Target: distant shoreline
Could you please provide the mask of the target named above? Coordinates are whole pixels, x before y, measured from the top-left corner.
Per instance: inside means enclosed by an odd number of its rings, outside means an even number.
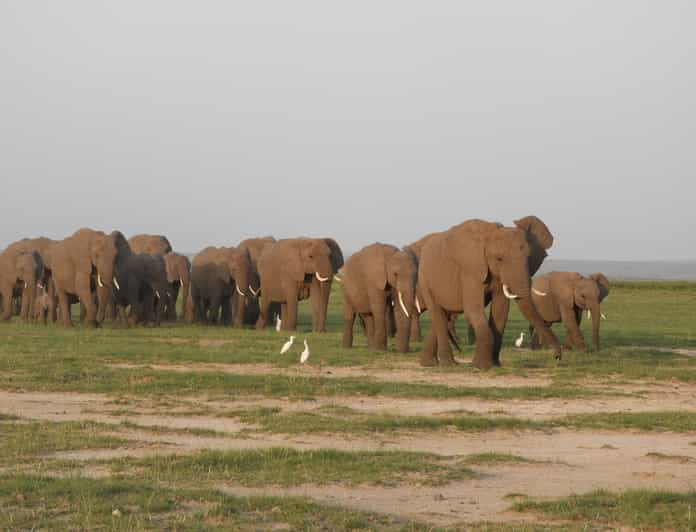
[[[601,272],[611,279],[622,280],[678,281],[696,281],[696,260],[672,261],[620,261],[553,259],[546,259],[539,272],[544,273],[551,271],[575,271],[585,274]]]

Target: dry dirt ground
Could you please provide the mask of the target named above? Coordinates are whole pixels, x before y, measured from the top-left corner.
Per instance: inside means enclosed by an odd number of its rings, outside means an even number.
[[[405,415],[430,415],[459,411],[541,420],[566,414],[617,411],[641,412],[667,410],[696,411],[696,385],[681,383],[637,383],[609,386],[624,396],[569,399],[486,401],[474,398],[450,399],[419,399],[376,397],[318,399],[310,401],[287,401],[261,398],[225,399],[199,396],[168,398],[164,401],[81,393],[17,392],[0,391],[0,412],[31,420],[91,420],[114,425],[113,433],[130,441],[122,448],[61,453],[54,456],[84,460],[171,453],[189,453],[202,449],[264,448],[281,446],[300,449],[381,450],[421,451],[449,456],[493,452],[517,455],[535,462],[476,466],[477,477],[437,487],[412,485],[347,487],[343,485],[251,488],[224,483],[218,487],[232,494],[304,495],[323,502],[356,509],[375,511],[442,525],[465,522],[529,520],[535,517],[508,512],[515,493],[536,497],[556,497],[600,489],[661,488],[682,491],[696,489],[696,448],[694,435],[659,432],[568,430],[463,432],[452,430],[361,435],[304,434],[300,435],[268,434],[221,413],[260,406],[278,407],[286,411],[313,410],[327,405],[346,406],[365,412]],[[189,364],[148,366],[159,370],[318,375],[338,377],[367,377],[403,382],[423,382],[461,386],[549,386],[548,378],[496,377],[429,373],[411,366],[378,371],[355,368],[282,369],[264,365]],[[213,430],[220,434],[163,431],[154,427]],[[85,467],[86,474],[105,475],[104,469]]]

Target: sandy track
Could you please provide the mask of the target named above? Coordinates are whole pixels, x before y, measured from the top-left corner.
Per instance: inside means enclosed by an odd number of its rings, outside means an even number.
[[[249,449],[281,446],[302,449],[332,448],[342,450],[389,450],[418,451],[453,456],[492,452],[518,455],[541,463],[474,467],[479,477],[440,487],[405,486],[391,487],[374,486],[352,487],[338,485],[252,488],[227,484],[220,487],[234,494],[256,493],[306,495],[326,503],[386,513],[441,524],[465,522],[529,519],[506,511],[513,502],[504,496],[519,492],[535,497],[555,497],[597,489],[660,488],[682,491],[696,488],[696,434],[553,430],[549,431],[494,431],[471,433],[449,430],[429,432],[365,435],[322,434],[292,435],[239,432],[250,427],[232,418],[214,415],[223,411],[272,405],[288,410],[309,410],[325,405],[349,406],[358,410],[406,415],[431,415],[460,410],[538,419],[570,413],[619,411],[680,410],[696,411],[696,385],[669,383],[656,386],[634,386],[629,388],[648,390],[643,397],[617,397],[576,400],[511,401],[483,401],[476,399],[432,400],[373,397],[320,399],[316,401],[289,401],[247,398],[243,400],[197,397],[168,399],[118,398],[100,394],[0,391],[0,412],[30,419],[53,421],[90,420],[114,425],[112,433],[130,441],[124,448],[59,453],[52,456],[88,460],[173,453],[189,453],[204,449]],[[146,426],[185,429],[211,429],[225,434],[220,437],[183,433],[170,433],[147,430]],[[102,466],[86,468],[90,475],[109,474]],[[143,429],[121,426],[123,419],[142,425]],[[462,375],[469,386],[477,376]],[[493,381],[497,386],[504,385],[506,376]],[[186,414],[195,409],[207,412],[203,415]],[[649,453],[665,454],[668,459],[659,459]],[[185,415],[171,415],[178,410]]]

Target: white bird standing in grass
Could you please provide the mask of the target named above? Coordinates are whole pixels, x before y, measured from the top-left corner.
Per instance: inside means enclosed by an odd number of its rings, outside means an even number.
[[[280,351],[281,356],[282,355],[288,352],[289,350],[293,344],[295,337],[296,336],[290,336],[290,338],[282,347]]]
[[[275,328],[278,333],[281,329],[281,324],[282,324],[280,316],[277,316],[276,319],[276,323]]]
[[[516,339],[514,343],[517,348],[521,348],[524,341],[525,332],[521,332],[520,336]]]
[[[300,357],[300,363],[303,364],[306,362],[310,355],[310,352],[306,338],[304,341],[304,345],[305,347]]]

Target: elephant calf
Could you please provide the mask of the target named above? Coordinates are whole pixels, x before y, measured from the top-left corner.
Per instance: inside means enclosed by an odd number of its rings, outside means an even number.
[[[576,272],[552,272],[533,279],[533,298],[534,304],[542,318],[549,325],[563,321],[567,334],[565,344],[566,349],[574,348],[585,352],[586,346],[579,326],[581,322],[583,311],[587,310],[593,320],[593,348],[598,351],[600,347],[599,329],[602,316],[600,305],[609,293],[609,283],[606,277],[600,273],[594,273],[587,278]],[[532,338],[532,348],[540,348],[540,343],[535,331],[530,326],[530,334]]]
[[[417,274],[417,261],[411,250],[401,251],[394,246],[380,243],[375,243],[365,247],[351,256],[345,264],[341,273],[343,296],[343,316],[344,320],[343,347],[352,347],[353,339],[353,326],[356,314],[360,316],[364,323],[369,344],[370,349],[387,350],[387,313],[389,306],[393,302],[397,333],[397,346],[401,352],[407,352],[409,347],[410,321],[415,312],[415,294]]]

